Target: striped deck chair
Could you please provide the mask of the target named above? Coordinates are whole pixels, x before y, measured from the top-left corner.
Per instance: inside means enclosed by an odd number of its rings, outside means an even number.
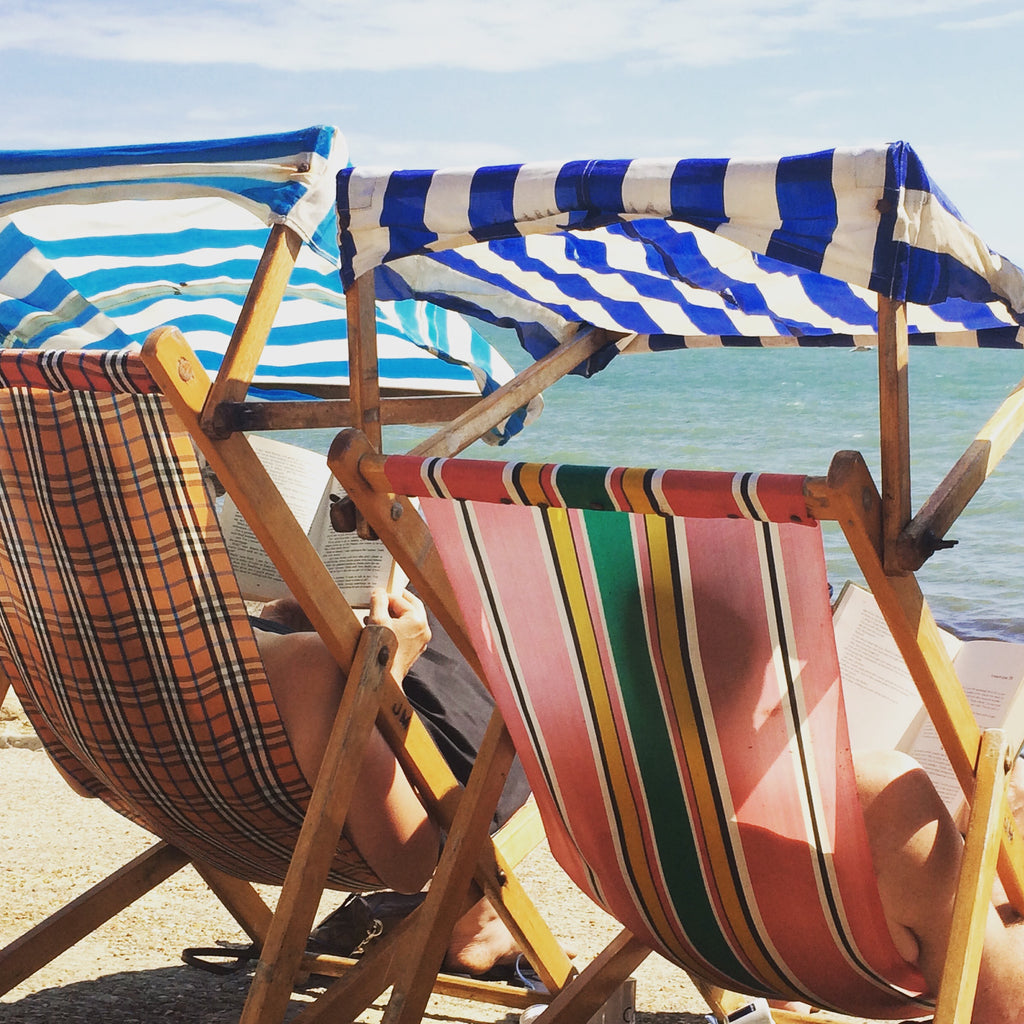
[[[555,858],[576,884],[626,929],[540,1019],[585,1020],[590,1010],[653,949],[688,971],[722,1017],[728,991],[797,1000],[818,1008],[870,1017],[929,1015],[923,978],[897,954],[884,920],[852,766],[831,616],[821,532],[812,510],[842,519],[863,493],[800,476],[594,468],[376,454],[355,431],[338,436],[328,458],[337,477],[440,615],[446,603],[456,606],[531,780]],[[975,988],[959,967],[950,991],[965,990],[968,1016]],[[396,495],[418,498],[423,519],[409,505],[395,516]]]
[[[338,974],[340,963],[303,957],[305,945],[324,886],[353,892],[382,887],[341,830],[363,749],[375,717],[418,784],[443,827],[450,827],[461,790],[388,671],[387,629],[359,626],[337,588],[322,589],[324,613],[358,638],[353,654],[333,634],[326,638],[350,679],[316,788],[307,785],[286,737],[189,435],[137,354],[5,351],[0,363],[0,700],[11,684],[52,759],[74,782],[161,839],[154,848],[0,952],[0,991],[7,991],[185,864],[191,861],[263,953],[241,1020],[282,1021],[299,971]],[[301,557],[302,530],[293,521],[275,525],[276,539]],[[274,915],[249,882],[285,885]],[[493,850],[479,862],[495,876],[507,867]],[[248,484],[267,504],[269,491],[256,475]],[[309,585],[293,575],[298,593],[308,598]],[[314,1003],[301,1019],[320,1020]],[[558,949],[549,933],[535,941]],[[389,984],[383,974],[369,999]]]

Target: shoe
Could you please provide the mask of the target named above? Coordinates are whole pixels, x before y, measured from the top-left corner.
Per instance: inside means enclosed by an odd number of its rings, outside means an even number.
[[[307,943],[307,952],[352,957],[358,957],[376,939],[387,932],[421,905],[425,899],[426,893],[402,894],[387,891],[365,895],[351,894],[342,905],[322,920],[311,933]],[[521,954],[511,961],[497,964],[482,974],[471,974],[442,968],[443,973],[484,981],[496,981],[541,992],[547,991],[526,958]]]
[[[420,906],[425,898],[425,893],[404,894],[384,891],[367,895],[353,894],[346,898],[342,905],[322,920],[312,931],[307,942],[307,952],[351,957],[360,955],[371,941],[384,934]]]

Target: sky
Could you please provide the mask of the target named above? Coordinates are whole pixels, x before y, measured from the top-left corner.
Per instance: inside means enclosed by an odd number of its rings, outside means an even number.
[[[931,176],[992,248],[1024,267],[1024,7],[1014,0],[464,0],[48,0],[0,0],[2,91],[0,149],[43,149],[232,137],[332,124],[342,129],[352,162],[406,168],[591,158],[658,157],[770,157],[904,140],[915,148]]]

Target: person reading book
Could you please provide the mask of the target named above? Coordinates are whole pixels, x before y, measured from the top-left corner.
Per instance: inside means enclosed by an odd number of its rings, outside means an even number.
[[[371,592],[367,622],[390,627],[399,643],[392,670],[460,783],[466,783],[494,703],[438,622],[409,590],[390,594],[382,587]],[[294,599],[284,598],[268,603],[252,621],[272,692],[300,768],[312,785],[322,761],[346,678]],[[423,887],[438,862],[440,837],[382,735],[375,730],[357,781],[358,800],[354,801],[345,824],[347,835],[383,883],[399,892],[415,893]],[[455,927],[444,965],[449,969],[479,976],[516,957],[514,940],[485,898],[469,904]],[[499,827],[530,795],[518,758],[512,768],[491,827]]]
[[[907,754],[892,750],[857,752],[854,766],[883,910],[898,952],[918,969],[933,996],[937,991],[950,930],[953,902],[963,851],[961,831],[927,773]],[[316,633],[257,634],[276,699],[303,769],[314,776],[325,749],[327,732],[345,680]],[[437,857],[438,837],[381,738],[379,756],[365,770],[375,774],[366,781],[392,803],[383,822],[378,800],[366,799],[348,826],[354,843],[390,885],[411,891],[423,884]],[[1017,1021],[1024,1024],[1024,919],[1013,910],[997,882],[988,916],[983,956],[973,1018],[975,1024]],[[485,900],[467,909],[449,948],[446,967],[479,974],[517,953],[512,939]],[[408,591],[390,597],[382,588],[372,594],[368,620],[391,627],[400,642],[394,673],[408,680],[429,649],[431,627],[421,601]],[[1020,827],[1024,829],[1024,772],[1018,762],[1011,783],[1011,805]],[[264,613],[287,622],[296,609],[287,603],[271,603]]]

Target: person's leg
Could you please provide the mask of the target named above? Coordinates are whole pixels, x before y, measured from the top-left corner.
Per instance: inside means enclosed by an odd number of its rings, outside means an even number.
[[[956,826],[924,771],[910,758],[896,752],[877,752],[857,760],[857,780],[882,902],[896,947],[907,960],[916,964],[935,995],[939,983],[948,940],[953,903],[964,846]],[[977,1024],[1024,1022],[1024,921],[1005,904],[999,908],[994,904],[989,911],[978,991],[972,1020]]]
[[[434,617],[427,611],[427,620],[431,635],[430,644],[403,679],[411,702],[458,779],[465,783],[494,703]],[[313,664],[300,670],[298,677],[313,683],[314,693],[306,685],[293,686],[294,652],[290,644],[272,655],[276,687],[273,691],[290,739],[307,776],[316,772],[325,749],[331,720],[307,714],[309,708],[329,703],[336,708],[343,682],[330,677],[329,668],[338,669],[296,602],[288,599],[266,605],[261,615],[307,638],[308,649],[303,653]],[[511,962],[519,953],[518,945],[489,902],[475,889],[454,929],[445,958],[445,968],[462,973],[483,974],[499,963]],[[529,797],[529,790],[517,758],[510,773],[493,826],[497,827]],[[271,634],[256,631],[264,657],[276,644]],[[375,869],[375,865],[350,829],[352,840]],[[399,841],[393,832],[388,845]],[[378,736],[387,753],[386,743]]]
[[[439,834],[382,735],[374,729],[356,785],[356,795],[346,821],[346,831],[353,844],[385,885],[399,892],[419,891],[435,868],[438,854]],[[313,786],[322,761],[346,681],[341,671],[317,633],[276,634],[257,630],[256,634],[273,695],[300,768]]]

